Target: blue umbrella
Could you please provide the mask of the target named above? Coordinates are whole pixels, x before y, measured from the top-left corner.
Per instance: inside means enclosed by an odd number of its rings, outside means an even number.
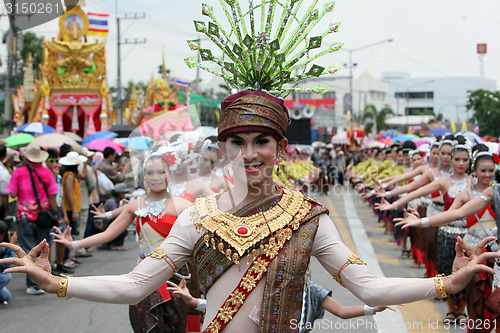
[[[408,135],[402,135],[392,138],[392,141],[395,142],[413,141],[415,138],[414,136]]]
[[[87,137],[82,141],[82,145],[84,146],[90,142],[97,139],[106,139],[110,140],[117,137],[118,135],[117,133],[109,131],[99,131]]]
[[[382,138],[391,137],[395,137],[399,134],[398,133],[397,131],[393,129],[388,129],[390,130],[386,130],[382,132]]]
[[[19,127],[16,131],[21,133],[38,134],[48,134],[53,133],[55,132],[53,128],[51,126],[44,124],[40,122],[35,122],[31,123],[28,123],[23,125]]]
[[[429,135],[438,136],[442,136],[453,133],[450,130],[441,128],[437,128],[429,131]]]
[[[137,136],[139,137],[131,137],[126,143],[125,141],[125,146],[129,146],[134,149],[139,150],[149,150],[150,148],[150,139],[147,137]]]

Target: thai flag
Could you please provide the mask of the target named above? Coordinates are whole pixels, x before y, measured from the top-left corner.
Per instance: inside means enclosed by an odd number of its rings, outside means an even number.
[[[175,79],[175,83],[178,87],[188,89],[190,88],[189,82],[186,80],[181,79],[177,78]]]
[[[443,129],[447,129],[446,125],[446,121],[444,118],[442,121],[442,127]]]
[[[89,25],[87,34],[90,35],[94,35],[102,37],[106,37],[108,34],[108,22],[109,14],[88,13],[87,15],[89,20]]]
[[[474,133],[479,135],[479,129],[480,131],[479,126],[477,120],[475,120],[474,123]]]

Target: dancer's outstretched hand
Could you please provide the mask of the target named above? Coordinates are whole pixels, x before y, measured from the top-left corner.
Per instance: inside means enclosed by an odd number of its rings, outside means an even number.
[[[13,251],[18,256],[0,260],[0,264],[8,264],[13,265],[16,267],[11,267],[4,270],[5,273],[26,273],[33,279],[38,286],[47,292],[56,294],[58,281],[59,278],[51,274],[51,268],[49,258],[50,248],[44,239],[27,254],[23,251],[21,247],[17,245],[9,243],[0,243],[0,245]],[[41,255],[37,258],[34,257],[41,251]]]
[[[50,234],[55,237],[53,242],[59,243],[65,245],[70,251],[73,247],[73,239],[71,235],[71,227],[66,228],[64,232],[61,232],[60,228],[54,227],[56,231],[56,233],[52,232]]]
[[[393,210],[397,208],[395,205],[391,204],[384,198],[382,198],[381,203],[375,203],[375,208],[382,211]]]
[[[374,175],[370,173],[370,177],[373,183],[373,186],[376,191],[380,190],[381,188],[382,190],[382,187],[379,182],[375,177]]]
[[[395,308],[394,308],[390,306],[378,306],[374,307],[374,309],[375,314],[376,313],[381,312],[387,309],[388,309],[394,312],[396,311]]]
[[[366,199],[370,198],[373,194],[372,195],[371,191],[365,191],[365,193],[361,196]]]
[[[405,209],[405,211],[406,215],[402,218],[394,218],[393,221],[396,222],[395,226],[399,226],[403,229],[410,227],[418,227],[422,228],[423,226],[420,218],[416,215],[411,213],[407,213]]]
[[[476,272],[485,271],[491,274],[495,274],[494,269],[483,264],[488,259],[500,258],[500,252],[487,252],[483,253],[483,248],[490,242],[497,238],[493,236],[487,237],[479,242],[475,249],[474,249],[465,243],[460,236],[457,236],[457,240],[455,248],[456,252],[456,257],[453,264],[453,274],[449,276],[445,277],[445,287],[448,294],[455,294],[464,288]]]
[[[186,303],[190,305],[195,306],[197,305],[197,299],[192,296],[189,291],[187,287],[186,282],[184,277],[183,276],[179,284],[180,285],[177,285],[171,281],[167,281],[167,283],[169,287],[167,289],[175,295],[177,295],[181,296]]]
[[[94,214],[94,218],[106,219],[105,211],[103,207],[103,206],[102,202],[97,208],[95,205],[92,205],[91,213]]]
[[[420,217],[420,215],[417,209],[418,208],[414,206],[410,203],[408,203],[407,207],[408,208],[404,210],[404,217],[406,217],[410,214],[412,214],[418,217]]]

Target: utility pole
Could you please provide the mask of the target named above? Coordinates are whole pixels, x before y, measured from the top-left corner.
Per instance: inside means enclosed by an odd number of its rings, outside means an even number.
[[[370,47],[385,43],[389,43],[393,41],[392,37],[391,39],[382,40],[377,42],[366,45],[353,49],[348,49],[344,47],[340,50],[345,51],[349,52],[349,64],[348,62],[349,70],[349,96],[351,112],[351,116],[354,118],[355,116],[353,104],[353,69],[357,64],[353,64],[352,56],[353,52]],[[361,113],[363,111],[359,110],[358,110],[359,114],[358,115],[360,120],[362,115]]]
[[[121,74],[121,45],[130,44],[146,44],[146,38],[139,40],[137,38],[133,39],[129,39],[121,40],[120,25],[120,20],[135,19],[143,19],[147,16],[143,13],[142,15],[135,14],[131,15],[125,15],[121,17],[118,14],[118,0],[116,0],[115,3],[116,16],[117,28],[117,92],[117,104],[116,108],[117,116],[117,120],[118,124],[122,124],[122,97]]]
[[[12,10],[9,16],[10,23],[12,21],[11,28],[9,30],[7,38],[7,69],[4,92],[4,123],[12,120],[12,101],[13,73],[13,64],[16,58],[16,48],[15,33],[13,30],[15,27],[15,14]],[[11,127],[10,125],[4,127],[4,134],[8,136]],[[14,8],[15,0],[10,0],[12,8]]]

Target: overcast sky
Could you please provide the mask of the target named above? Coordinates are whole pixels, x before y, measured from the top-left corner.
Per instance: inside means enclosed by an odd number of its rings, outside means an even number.
[[[400,0],[337,0],[335,12],[325,17],[324,22],[342,21],[339,33],[327,36],[327,42],[343,42],[345,48],[354,49],[386,39],[395,39],[391,42],[353,52],[353,61],[358,64],[354,74],[367,70],[378,79],[384,71],[406,71],[413,77],[479,76],[479,62],[476,50],[476,43],[488,43],[488,52],[486,59],[486,77],[500,82],[500,2],[496,0],[422,0],[418,1]],[[145,13],[146,19],[121,21],[122,38],[147,38],[147,45],[122,45],[122,83],[131,80],[147,80],[161,62],[161,49],[165,47],[166,64],[176,76],[190,80],[195,78],[196,70],[187,68],[182,59],[196,54],[189,49],[185,40],[196,38],[193,19],[207,21],[207,17],[201,15],[201,1],[187,0],[144,0],[140,1],[118,0],[118,14]],[[85,11],[111,14],[107,50],[108,78],[109,85],[114,86],[116,82],[116,29],[115,0],[87,0]],[[344,65],[349,57],[346,51],[328,56],[327,64],[334,64],[344,69],[337,75],[348,76],[348,70]],[[32,29],[36,33],[50,38],[58,32],[57,20]],[[224,18],[218,1],[206,0],[204,2],[214,6],[217,18]],[[3,16],[0,22],[2,32],[8,28],[6,20]],[[6,59],[5,45],[0,51],[4,64]],[[246,8],[246,2],[241,0],[242,7]],[[201,77],[207,79],[211,76],[206,74]],[[5,72],[5,65],[0,70]],[[261,2],[254,0],[255,5]],[[305,0],[304,4],[311,3]]]

